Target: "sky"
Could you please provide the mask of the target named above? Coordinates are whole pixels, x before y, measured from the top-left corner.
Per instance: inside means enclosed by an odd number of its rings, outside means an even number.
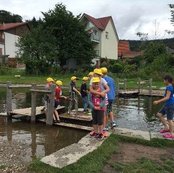
[[[169,30],[174,31],[174,26],[170,22],[170,9],[168,4],[174,4],[174,0],[60,0],[62,1],[54,0],[0,0],[0,10],[4,10],[9,11],[12,13],[21,15],[25,21],[34,17],[38,18],[43,17],[41,12],[47,12],[51,9],[54,9],[56,3],[63,3],[67,8],[67,10],[71,11],[75,15],[82,13],[86,13],[96,18],[107,16],[112,16],[120,40],[121,39],[132,39],[136,40],[140,38],[136,34],[137,32],[148,33],[148,39],[159,39],[168,38],[173,36],[167,34],[164,30]]]

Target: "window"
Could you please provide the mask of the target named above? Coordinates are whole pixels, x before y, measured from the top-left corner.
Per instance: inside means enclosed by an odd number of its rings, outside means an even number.
[[[109,33],[107,31],[105,34],[106,39],[109,39]]]

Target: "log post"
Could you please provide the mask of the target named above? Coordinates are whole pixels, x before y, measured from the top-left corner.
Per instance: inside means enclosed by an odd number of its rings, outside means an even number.
[[[120,87],[119,82],[119,77],[117,80],[117,91],[116,89],[117,97],[119,95],[119,91]]]
[[[153,78],[149,79],[149,94],[151,97],[152,93],[152,79]]]
[[[126,91],[127,85],[127,79],[124,79],[124,91]]]
[[[8,119],[9,120],[11,120],[12,116],[11,118],[12,104],[12,93],[11,82],[7,82],[7,87],[6,102],[6,108]]]
[[[36,93],[37,92],[33,91],[31,93],[31,122],[34,123],[35,123],[36,117]],[[30,88],[35,89],[36,88],[36,84],[32,84],[32,87]]]
[[[138,78],[138,91],[140,94],[141,90],[141,80],[142,79]]]
[[[55,85],[54,84],[50,86],[51,94],[49,94],[49,98],[47,103],[47,107],[46,120],[46,124],[48,125],[52,125],[53,123],[53,118],[54,108],[54,104],[55,90]]]

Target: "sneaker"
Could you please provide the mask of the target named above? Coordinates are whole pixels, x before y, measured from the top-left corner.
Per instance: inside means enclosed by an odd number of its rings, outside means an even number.
[[[96,132],[92,131],[91,133],[90,131],[90,136],[93,137],[94,137],[98,134]]]
[[[116,127],[117,126],[116,122],[113,121],[111,124],[111,127]]]
[[[160,133],[165,133],[170,132],[169,129],[162,129],[161,128]]]
[[[174,139],[174,134],[173,136],[170,132],[169,134],[164,134],[163,137],[167,139]]]
[[[104,139],[104,135],[102,133],[98,134],[98,136],[96,138],[101,140]]]

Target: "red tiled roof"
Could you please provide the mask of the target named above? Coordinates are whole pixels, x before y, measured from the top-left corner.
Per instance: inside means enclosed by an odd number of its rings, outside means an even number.
[[[24,22],[20,23],[11,23],[1,24],[0,26],[0,30],[3,31],[7,30],[21,26],[27,24]]]
[[[118,46],[118,56],[124,58],[134,58],[134,57],[142,55],[143,52],[139,51],[132,51],[130,50],[129,41],[119,41]]]
[[[104,30],[106,27],[109,21],[112,17],[111,16],[100,18],[95,18],[86,14],[84,14],[85,17],[99,29]]]

